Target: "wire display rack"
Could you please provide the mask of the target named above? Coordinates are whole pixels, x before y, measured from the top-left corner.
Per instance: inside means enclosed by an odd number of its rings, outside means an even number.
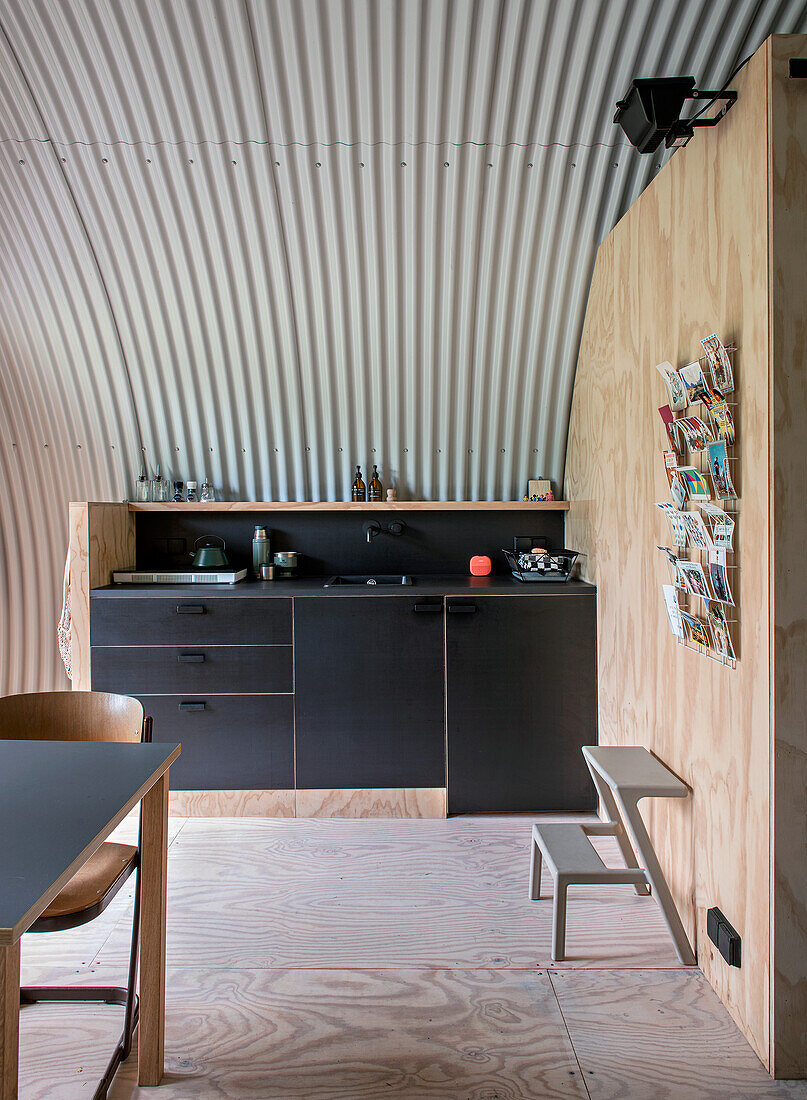
[[[740,580],[739,525],[741,486],[738,479],[739,402],[733,399],[738,392],[737,360],[738,347],[732,343],[725,348],[731,364],[734,381],[734,390],[723,398],[734,420],[734,441],[731,445],[726,440],[726,453],[736,498],[714,498],[722,510],[734,521],[731,549],[725,549],[725,562],[729,585],[734,604],[718,601],[723,610],[734,656],[719,653],[713,645],[707,649],[687,636],[674,638],[678,644],[728,668],[734,669],[739,658],[740,618],[739,602]],[[710,601],[681,588],[671,562],[669,565],[671,579],[676,591],[679,608],[688,614],[702,620]],[[708,465],[708,447],[700,451],[679,451],[680,465],[684,465],[684,454],[687,460],[685,464],[694,467],[713,484]],[[709,577],[709,550],[695,548],[688,537],[686,547],[676,547],[675,552],[679,560],[699,562]],[[705,403],[700,401],[690,404],[680,413],[680,417],[696,415],[711,427],[712,421]],[[698,359],[705,378],[709,378],[708,358],[705,354]],[[699,510],[688,498],[680,510]],[[679,431],[678,438],[685,441],[685,435]],[[679,417],[673,412],[673,424]],[[708,624],[703,623],[711,636]]]

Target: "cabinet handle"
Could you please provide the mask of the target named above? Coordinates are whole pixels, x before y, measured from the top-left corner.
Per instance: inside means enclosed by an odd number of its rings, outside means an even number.
[[[183,663],[201,663],[205,661],[205,655],[197,653],[186,653],[184,654],[179,654],[177,658],[178,662]]]
[[[205,605],[193,604],[182,604],[176,606],[176,614],[204,614],[206,611]]]
[[[185,701],[178,704],[178,709],[183,712],[204,711],[206,708],[206,703],[203,701]]]
[[[416,603],[412,609],[416,612],[430,612],[434,613],[442,611],[442,603]]]
[[[474,604],[454,604],[447,607],[448,613],[475,613],[478,607]]]

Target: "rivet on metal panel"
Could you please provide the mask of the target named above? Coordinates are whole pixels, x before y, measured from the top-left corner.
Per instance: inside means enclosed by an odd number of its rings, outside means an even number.
[[[487,163],[487,167],[490,168],[494,167],[493,166],[493,164],[491,163]]]
[[[21,165],[24,165],[25,163],[24,159],[19,159],[18,163]]]
[[[571,162],[571,167],[574,168],[576,167],[576,162]]]
[[[235,166],[237,165],[237,161],[233,160],[232,163],[233,166]]]
[[[146,162],[147,164],[151,164],[152,162],[151,158],[147,158]]]
[[[532,168],[534,166],[532,162],[529,162],[527,165],[528,168]]]
[[[447,161],[445,161],[443,166],[447,168],[448,167],[450,166],[449,162]]]
[[[108,158],[102,158],[102,162],[103,164],[107,164],[108,162]]]
[[[406,166],[406,162],[401,162],[400,165],[403,168],[407,167]]]
[[[360,162],[359,166],[362,168],[366,167],[365,166],[365,162]]]
[[[66,157],[62,157],[61,159],[62,163],[66,163],[67,159]]]
[[[195,161],[191,158],[189,158],[188,163],[192,165],[194,162]]]
[[[321,166],[321,162],[316,162],[315,167],[320,168]]]
[[[403,448],[404,453],[408,453],[408,448],[406,447]]]
[[[275,167],[279,167],[280,166],[280,162],[279,161],[275,161],[274,163]]]

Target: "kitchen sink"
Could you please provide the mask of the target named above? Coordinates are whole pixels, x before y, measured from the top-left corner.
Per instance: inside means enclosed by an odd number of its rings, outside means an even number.
[[[408,575],[384,575],[376,574],[374,575],[338,575],[330,577],[323,585],[324,588],[335,586],[404,586],[413,584],[413,578]]]

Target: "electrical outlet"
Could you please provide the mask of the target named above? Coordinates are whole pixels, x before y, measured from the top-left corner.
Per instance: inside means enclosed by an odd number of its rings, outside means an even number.
[[[739,968],[741,964],[741,938],[723,914],[716,906],[707,910],[707,934],[728,964]]]

